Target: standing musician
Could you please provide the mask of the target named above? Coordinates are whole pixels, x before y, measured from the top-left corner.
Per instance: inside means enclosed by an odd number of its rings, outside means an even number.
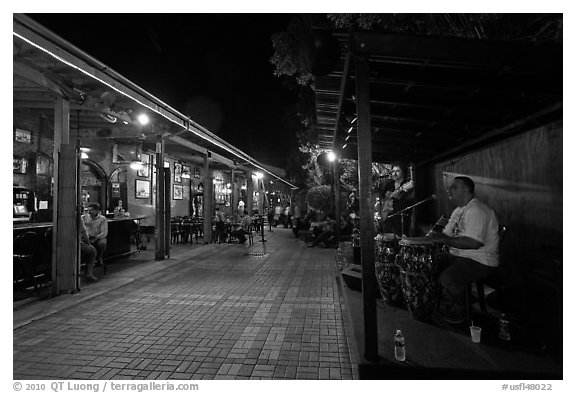
[[[399,163],[393,163],[392,168],[392,179],[385,184],[384,188],[380,190],[381,198],[383,201],[380,214],[382,221],[381,232],[392,232],[399,235],[407,233],[410,220],[407,217],[402,217],[400,214],[394,215],[398,212],[409,206],[413,199],[413,191],[414,186],[413,181],[406,178],[406,167]],[[404,225],[401,223],[404,218]]]

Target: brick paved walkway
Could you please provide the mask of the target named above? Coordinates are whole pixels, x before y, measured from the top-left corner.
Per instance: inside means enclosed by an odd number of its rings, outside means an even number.
[[[352,365],[344,324],[333,249],[308,248],[287,229],[278,228],[268,236],[267,256],[249,256],[247,247],[235,244],[210,245],[185,249],[175,247],[173,254],[177,256],[163,268],[19,327],[14,330],[13,379],[345,379],[353,379],[356,373]],[[262,245],[256,241],[249,251],[262,251]],[[55,301],[79,295],[63,295],[50,301]],[[111,275],[92,285],[104,285]]]

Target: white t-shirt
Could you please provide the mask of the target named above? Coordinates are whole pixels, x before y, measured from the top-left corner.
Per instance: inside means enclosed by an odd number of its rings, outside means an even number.
[[[459,249],[450,247],[450,251],[453,255],[471,259],[488,266],[498,266],[498,252],[499,238],[498,234],[499,226],[497,218],[493,210],[474,197],[466,206],[454,209],[448,223],[442,232],[451,237],[467,236],[483,243],[483,246],[476,250],[472,249]]]

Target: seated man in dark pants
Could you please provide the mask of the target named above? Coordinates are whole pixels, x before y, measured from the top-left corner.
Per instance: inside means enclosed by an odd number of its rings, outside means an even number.
[[[310,229],[311,223],[315,218],[316,214],[315,211],[311,210],[302,218],[296,218],[293,227],[293,232],[295,237],[298,237],[300,235],[299,231],[307,231]]]
[[[245,243],[247,239],[246,235],[248,228],[248,227],[251,223],[251,218],[247,215],[242,218],[242,219],[239,225],[233,225],[231,229],[231,236],[237,238],[239,243],[240,244],[241,244]]]
[[[81,217],[86,227],[86,230],[90,239],[91,244],[96,248],[97,253],[96,260],[96,264],[100,265],[103,264],[103,255],[107,245],[108,223],[106,217],[100,214],[100,204],[96,202],[88,204],[88,212]]]
[[[319,228],[318,233],[314,240],[308,247],[313,247],[321,243],[326,247],[328,247],[334,244],[335,235],[335,231],[336,221],[331,218],[332,217],[327,217],[326,221],[321,222],[316,228]]]
[[[95,248],[91,245],[83,220],[80,220],[80,224],[81,240],[80,244],[81,250],[81,260],[86,266],[85,277],[87,281],[97,281],[97,279],[93,273],[93,269],[97,253]]]
[[[444,230],[440,233],[432,233],[428,235],[432,240],[448,245],[451,253],[441,263],[441,272],[439,282],[454,302],[444,319],[448,322],[456,324],[465,321],[465,292],[467,283],[486,278],[498,265],[498,246],[499,242],[498,229],[498,220],[493,210],[474,197],[474,183],[469,177],[459,176],[454,178],[448,191],[450,199],[457,204]]]

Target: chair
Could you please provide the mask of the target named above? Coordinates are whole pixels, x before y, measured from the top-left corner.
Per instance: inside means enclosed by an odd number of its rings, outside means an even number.
[[[15,286],[23,283],[24,287],[28,283],[32,283],[37,291],[37,285],[34,278],[35,274],[35,266],[38,256],[38,249],[42,243],[42,237],[37,232],[27,231],[22,234],[17,236],[13,244],[13,281]]]
[[[52,248],[53,228],[51,227],[46,230],[43,236],[42,247],[38,251],[38,258],[35,258],[34,268],[33,272],[34,276],[34,286],[37,291],[39,284],[41,285],[50,281],[52,272]]]
[[[473,307],[474,300],[473,293],[473,284],[476,288],[476,295],[480,308],[481,312],[486,312],[486,304],[485,291],[484,289],[487,281],[495,274],[497,270],[495,268],[494,271],[487,277],[483,279],[467,283],[465,292],[466,312],[466,319],[469,325],[471,322],[471,315]],[[499,229],[498,233],[499,239],[499,252],[501,249],[502,242],[507,232],[507,227],[503,225],[499,225]]]
[[[141,238],[140,225],[140,221],[138,220],[133,220],[130,224],[130,238],[131,236],[130,242],[134,241],[137,250],[141,250]]]
[[[252,223],[250,223],[247,228],[246,235],[248,239],[249,245],[252,245],[253,243],[253,238],[254,224]]]
[[[181,239],[182,232],[181,225],[179,222],[171,222],[170,229],[171,242],[174,243],[179,243]]]
[[[192,224],[190,220],[189,219],[185,219],[181,224],[181,241],[184,243],[189,243],[191,242]]]
[[[200,238],[204,238],[204,236],[203,221],[201,221],[197,220],[192,223],[192,231],[193,231],[196,242],[197,245],[198,243],[198,239]]]
[[[231,225],[227,225],[226,232],[227,239],[226,240],[227,243],[231,243],[238,240],[238,238],[234,233],[233,235],[232,227]]]

